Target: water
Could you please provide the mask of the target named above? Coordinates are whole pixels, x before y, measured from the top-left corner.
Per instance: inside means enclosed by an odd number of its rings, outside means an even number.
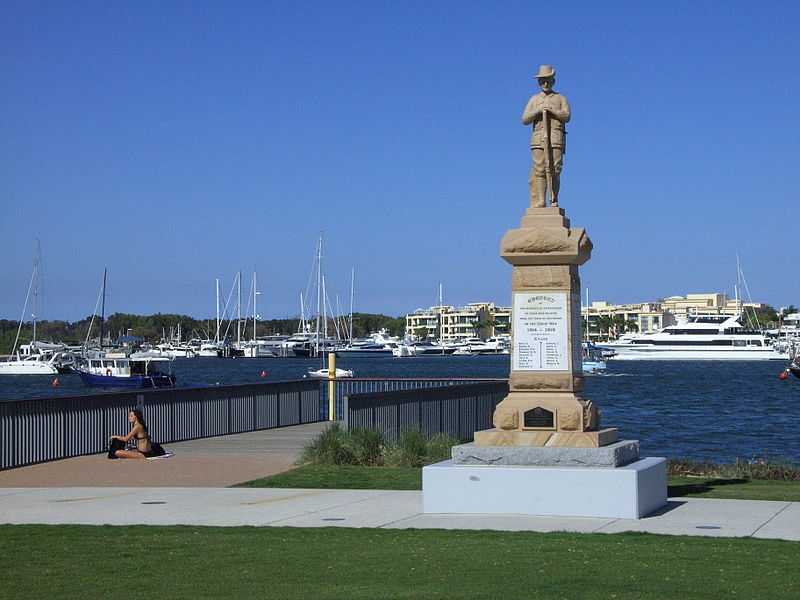
[[[642,455],[727,462],[765,458],[800,463],[800,380],[792,376],[783,381],[778,377],[785,366],[781,361],[612,361],[605,376],[587,376],[585,394],[599,405],[604,426],[618,426],[622,439],[640,439]],[[509,356],[451,356],[445,357],[385,358],[353,358],[339,360],[337,366],[352,369],[357,377],[398,378],[436,377],[477,378],[508,377]],[[173,366],[179,385],[204,384],[235,384],[298,379],[310,368],[320,368],[319,359],[231,359],[195,358],[174,360]],[[76,374],[58,375],[59,387],[52,387],[52,377],[30,376],[0,376],[0,398],[5,399],[85,395],[108,390],[86,388]]]

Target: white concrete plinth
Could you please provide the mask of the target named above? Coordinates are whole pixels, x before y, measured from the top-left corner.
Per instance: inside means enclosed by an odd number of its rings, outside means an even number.
[[[666,505],[667,497],[666,458],[648,457],[621,467],[560,467],[473,465],[456,465],[450,460],[423,467],[423,513],[477,514],[510,514],[618,518],[641,518]]]

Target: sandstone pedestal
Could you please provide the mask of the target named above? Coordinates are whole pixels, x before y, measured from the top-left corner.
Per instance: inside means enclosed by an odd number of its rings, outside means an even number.
[[[590,400],[580,395],[584,385],[581,360],[580,286],[578,267],[590,258],[592,244],[583,228],[572,228],[562,209],[556,207],[528,208],[519,228],[507,231],[500,245],[500,255],[512,265],[513,324],[512,361],[508,395],[496,408],[493,418],[494,429],[475,432],[475,444],[481,446],[545,446],[600,447],[618,441],[616,428],[599,429],[600,413]]]
[[[582,395],[584,384],[581,357],[580,281],[577,268],[590,258],[592,244],[583,228],[571,228],[560,207],[528,208],[519,229],[507,231],[500,245],[501,256],[512,265],[512,346],[508,396],[497,405],[493,417],[494,429],[474,432],[474,443],[453,448],[453,459],[423,468],[423,511],[427,513],[492,513],[619,518],[640,518],[667,504],[666,460],[662,458],[639,458],[638,441],[619,441],[617,428],[600,428],[601,413],[591,400]]]

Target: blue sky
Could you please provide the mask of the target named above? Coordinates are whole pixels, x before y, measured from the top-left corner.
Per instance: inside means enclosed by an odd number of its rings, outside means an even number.
[[[0,318],[18,319],[25,298],[37,239],[41,239],[44,289],[41,318],[77,320],[93,313],[104,268],[108,269],[107,313],[179,313],[204,318],[215,314],[215,278],[227,293],[239,269],[247,286],[252,270],[258,271],[262,319],[299,315],[299,294],[306,290],[319,231],[324,231],[324,268],[328,290],[349,311],[351,269],[355,270],[355,310],[398,316],[436,303],[440,282],[446,304],[488,301],[509,305],[511,267],[498,257],[498,243],[507,229],[516,228],[528,203],[529,131],[519,120],[541,63],[557,67],[556,87],[571,103],[570,143],[562,177],[561,203],[575,227],[586,227],[596,249],[580,275],[591,299],[630,304],[686,293],[734,292],[737,252],[752,298],[778,307],[800,302],[796,265],[800,122],[799,10],[795,2],[112,2],[1,2],[0,6],[0,242],[3,259]]]

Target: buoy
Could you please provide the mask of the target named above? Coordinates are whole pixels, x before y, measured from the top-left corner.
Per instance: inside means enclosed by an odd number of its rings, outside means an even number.
[[[266,375],[265,371],[263,371],[261,372],[261,376],[262,378],[266,377]]]
[[[56,377],[51,384],[51,386],[56,387],[60,386],[59,385],[58,379]]]
[[[786,379],[787,375],[787,371],[785,370],[781,372],[780,377],[782,379]]]

